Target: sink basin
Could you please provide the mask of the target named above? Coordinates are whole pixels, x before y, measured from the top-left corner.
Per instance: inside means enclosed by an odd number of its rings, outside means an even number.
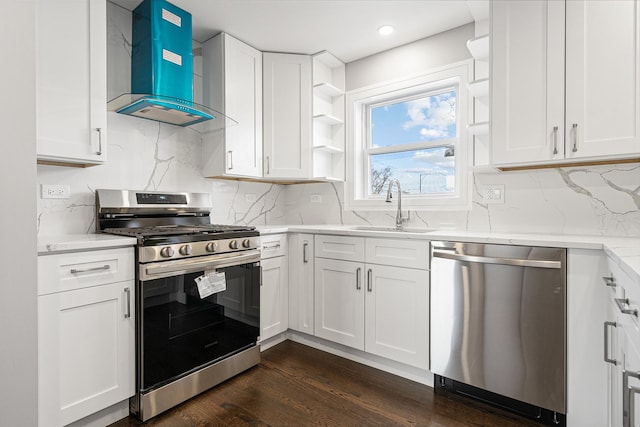
[[[351,228],[352,230],[365,231],[391,232],[406,233],[426,233],[436,231],[432,229],[426,229],[406,227],[399,230],[394,227],[376,226],[355,226]]]

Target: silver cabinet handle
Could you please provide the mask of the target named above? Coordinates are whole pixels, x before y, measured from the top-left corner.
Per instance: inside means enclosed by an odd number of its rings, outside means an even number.
[[[624,314],[629,314],[638,317],[638,310],[636,309],[624,308],[624,306],[628,306],[629,304],[629,299],[627,298],[616,298],[614,299],[620,311]]]
[[[440,252],[434,251],[432,254],[433,257],[440,258],[486,264],[512,265],[514,266],[543,268],[558,269],[562,268],[562,263],[559,261],[545,260],[537,260],[517,259],[493,257],[487,257],[470,255],[452,254],[444,252]]]
[[[266,174],[268,175],[270,172],[270,160],[269,156],[266,156],[265,158]]]
[[[98,133],[99,140],[99,144],[98,151],[95,153],[99,156],[103,154],[102,143],[102,128],[96,128],[96,130]]]
[[[268,245],[263,245],[262,248],[263,250],[272,249],[277,249],[281,247],[280,243],[274,243],[276,244]]]
[[[605,285],[611,287],[616,287],[617,285],[615,279],[613,275],[609,276],[611,277],[604,276],[601,278],[605,281]]]
[[[308,263],[307,252],[308,247],[308,243],[306,242],[304,243],[303,244],[303,263]]]
[[[361,288],[361,269],[359,266],[356,271],[356,290],[360,290]]]
[[[609,353],[608,355],[609,343],[609,326],[616,328],[617,326],[616,322],[606,321],[604,323],[604,361],[608,363],[615,365],[613,366],[617,365],[617,361],[614,359],[610,358]]]
[[[577,130],[578,124],[574,123],[572,126],[573,134],[573,145],[572,152],[574,152],[574,153],[578,151],[577,146]]]
[[[372,269],[368,269],[367,274],[367,288],[368,292],[372,292]]]
[[[553,155],[558,154],[557,146],[557,142],[558,126],[554,126],[553,129],[553,146],[554,144]]]
[[[634,425],[632,423],[635,418],[635,405],[632,401],[635,394],[636,393],[640,392],[640,389],[633,387],[629,387],[629,377],[640,379],[640,372],[623,371],[623,379],[622,383],[623,393],[623,427],[631,427]]]
[[[227,153],[228,159],[227,157],[228,163],[228,170],[232,170],[233,168],[233,157],[232,150],[229,150]]]
[[[73,268],[69,270],[71,274],[76,274],[81,273],[99,271],[104,270],[108,270],[110,269],[110,265],[103,265],[105,266],[91,268],[85,269],[77,269]]]
[[[128,287],[124,289],[124,291],[126,295],[126,312],[124,316],[124,318],[130,318],[131,314],[131,310],[130,303],[131,305],[130,291],[130,287],[129,289]]]

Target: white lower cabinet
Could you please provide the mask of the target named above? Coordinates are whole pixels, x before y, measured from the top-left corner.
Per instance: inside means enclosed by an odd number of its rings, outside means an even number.
[[[38,338],[38,365],[39,375],[38,408],[39,426],[64,426],[127,399],[134,394],[135,380],[134,352],[135,348],[135,296],[132,248],[69,254],[43,255],[39,257]],[[49,286],[41,287],[40,281],[52,283],[57,278],[62,279],[64,291],[55,289]],[[68,275],[75,276],[75,285],[69,288]],[[114,258],[122,262],[113,267]]]
[[[288,244],[289,278],[289,329],[313,335],[314,331],[314,236],[311,234],[302,234],[294,233],[289,235]]]
[[[318,235],[315,240],[315,335],[319,337],[419,368],[428,369],[429,308],[428,241],[384,239],[371,239]],[[327,249],[349,248],[348,253],[365,255],[361,262],[321,257],[331,252]],[[417,256],[422,259],[413,265],[418,268],[404,267]],[[368,261],[384,259],[388,265],[376,264]]]
[[[640,310],[640,283],[633,281],[630,276],[625,273],[615,261],[609,258],[608,262],[609,272],[604,279],[608,288],[607,303],[607,322],[604,327],[605,335],[605,360],[608,364],[608,403],[609,427],[636,427],[640,426],[640,404],[640,330],[638,326],[638,310]]]
[[[260,295],[260,336],[262,341],[284,332],[288,329],[288,306],[289,302],[288,287],[287,238],[286,234],[261,236],[262,253],[261,266],[262,275]]]

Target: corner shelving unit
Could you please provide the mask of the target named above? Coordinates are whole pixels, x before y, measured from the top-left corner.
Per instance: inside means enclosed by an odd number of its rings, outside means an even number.
[[[475,149],[474,150],[474,165],[476,166],[488,163],[490,124],[489,119],[490,97],[489,63],[490,57],[490,38],[489,34],[484,34],[467,41],[467,48],[471,54],[475,62],[474,70],[475,80],[469,82],[467,87],[469,95],[473,97],[474,109],[473,122],[468,125],[469,135],[473,136]]]
[[[344,63],[328,52],[322,51],[312,56],[313,60],[313,176],[314,180],[333,181],[344,181],[344,167],[345,128],[344,124],[345,110],[345,67]]]

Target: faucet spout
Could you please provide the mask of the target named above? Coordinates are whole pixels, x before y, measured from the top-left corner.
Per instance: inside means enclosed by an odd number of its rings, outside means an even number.
[[[401,188],[400,183],[397,179],[391,179],[388,186],[386,198],[385,202],[390,203],[392,200],[392,188],[395,183],[397,188],[398,200],[396,216],[396,229],[400,231],[403,227],[403,224],[409,220],[409,212],[407,217],[403,217],[401,204],[402,202],[402,192]]]

